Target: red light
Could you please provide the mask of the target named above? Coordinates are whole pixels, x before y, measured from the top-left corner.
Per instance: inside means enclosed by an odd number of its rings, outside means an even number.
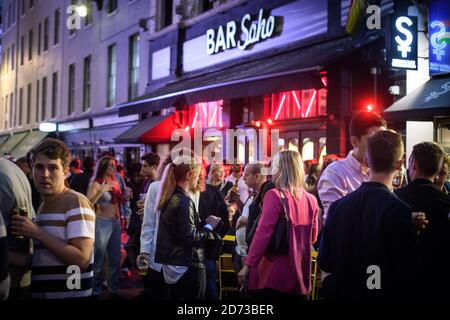
[[[186,126],[185,131],[187,131],[187,133],[190,129],[190,127],[188,126]]]
[[[261,122],[260,121],[256,121],[255,124],[255,126],[259,128],[260,126],[261,128]]]
[[[372,104],[370,104],[366,106],[366,110],[369,112],[372,112],[373,110],[374,109]]]
[[[273,124],[272,118],[271,120],[270,117],[267,121],[268,124],[271,125]]]

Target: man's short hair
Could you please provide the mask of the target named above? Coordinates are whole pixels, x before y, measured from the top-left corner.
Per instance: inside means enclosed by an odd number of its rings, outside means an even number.
[[[16,164],[18,165],[23,164],[27,164],[28,166],[28,162],[26,157],[22,157],[18,159],[17,158]]]
[[[160,157],[158,154],[151,152],[150,152],[141,157],[141,161],[142,160],[147,162],[149,166],[154,166],[158,167],[160,163]]]
[[[65,143],[59,140],[51,138],[46,138],[40,143],[36,146],[30,151],[30,157],[31,163],[34,163],[36,156],[40,153],[44,155],[53,160],[60,159],[62,164],[63,168],[67,167],[70,161],[71,156],[68,148]]]
[[[404,148],[401,135],[391,130],[387,130],[385,131],[380,131],[376,133],[368,139],[367,148],[367,152],[369,168],[374,172],[383,173],[389,173],[395,171],[398,161],[401,160],[404,154]]]
[[[421,173],[427,176],[433,176],[438,173],[441,169],[443,160],[445,153],[442,147],[433,142],[421,142],[423,143],[416,144],[413,148],[412,154],[411,155],[417,165],[417,170]]]
[[[258,161],[254,162],[252,162],[246,165],[246,169],[249,173],[253,175],[257,174],[261,174],[262,173],[262,169],[264,166],[264,164],[262,162]]]
[[[350,122],[350,136],[356,136],[359,140],[362,136],[367,134],[369,129],[373,127],[386,127],[386,121],[382,117],[377,114],[373,112],[366,111],[362,111],[353,116]]]

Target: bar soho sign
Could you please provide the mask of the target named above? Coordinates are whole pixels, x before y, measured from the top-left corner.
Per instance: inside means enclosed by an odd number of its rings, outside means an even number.
[[[239,27],[235,21],[230,21],[224,26],[219,26],[218,30],[212,29],[208,29],[206,33],[206,51],[208,55],[216,54],[237,47],[241,50],[246,50],[251,48],[255,44],[272,37],[276,34],[276,17],[267,14],[268,12],[263,9],[259,9],[258,20],[254,23],[250,14],[244,14]]]

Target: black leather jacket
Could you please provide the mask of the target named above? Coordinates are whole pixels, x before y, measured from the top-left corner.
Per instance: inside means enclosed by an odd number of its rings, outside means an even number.
[[[160,216],[155,259],[157,263],[198,268],[204,268],[203,260],[205,260],[204,247],[206,240],[213,239],[209,229],[202,227],[199,216],[192,201],[182,188],[177,186],[173,194],[162,210]]]

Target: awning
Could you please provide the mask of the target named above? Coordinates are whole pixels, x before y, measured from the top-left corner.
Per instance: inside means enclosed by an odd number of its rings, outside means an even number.
[[[25,156],[29,150],[30,150],[41,141],[48,136],[48,133],[39,131],[32,131],[13,149],[11,153],[14,158],[18,159]]]
[[[398,101],[385,110],[385,117],[390,120],[431,120],[435,117],[444,116],[450,116],[450,77],[444,77],[442,78],[433,78]]]
[[[159,110],[167,107],[189,105],[200,102],[255,96],[297,89],[323,88],[319,73],[320,67],[328,64],[354,51],[365,44],[356,44],[350,37],[345,37],[302,48],[289,51],[245,63],[241,62],[223,70],[209,73],[170,83],[163,87],[136,99],[136,100],[120,106],[119,115],[122,116]],[[365,41],[367,43],[375,40],[379,36],[374,36]]]
[[[14,148],[27,136],[28,132],[22,132],[18,133],[15,133],[7,140],[1,145],[0,150],[0,155],[5,155],[3,154],[11,153]]]
[[[0,148],[2,147],[5,142],[9,139],[10,135],[2,135],[4,136],[0,136]]]
[[[174,121],[175,115],[171,115],[159,116],[150,117],[141,121],[136,125],[118,136],[113,140],[117,143],[161,143],[170,141],[171,135],[174,130],[179,128]]]

